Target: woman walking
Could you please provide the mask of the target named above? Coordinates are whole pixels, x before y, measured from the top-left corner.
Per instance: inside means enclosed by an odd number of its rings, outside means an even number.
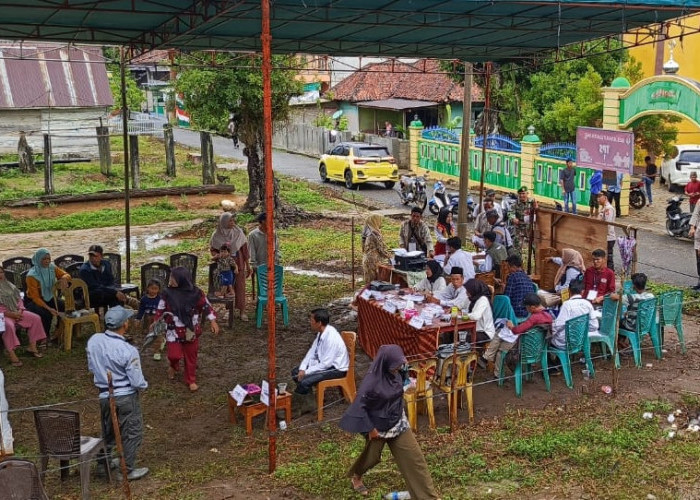
[[[361,433],[366,437],[365,448],[350,469],[348,474],[351,479],[351,486],[354,491],[365,496],[369,493],[362,479],[364,474],[379,463],[384,445],[388,445],[400,471],[412,499],[419,500],[438,499],[426,461],[411,429],[404,411],[403,388],[403,367],[407,361],[399,345],[383,345],[379,349],[375,358],[360,386],[356,398],[340,420],[340,427],[348,432]]]
[[[216,335],[220,332],[214,312],[203,291],[195,286],[191,280],[191,272],[183,267],[176,267],[172,269],[168,286],[162,294],[155,317],[156,322],[162,317],[166,324],[167,354],[170,365],[168,371],[168,378],[172,380],[180,369],[180,363],[184,360],[184,381],[192,392],[197,391],[196,374],[199,339],[202,333],[203,318],[209,319],[211,332]]]
[[[365,286],[378,278],[378,268],[381,263],[388,263],[391,256],[384,241],[381,230],[382,220],[382,216],[374,213],[367,218],[363,235],[363,274]]]

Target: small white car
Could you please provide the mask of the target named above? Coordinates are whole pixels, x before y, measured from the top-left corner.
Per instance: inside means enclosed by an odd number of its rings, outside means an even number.
[[[700,145],[678,145],[674,147],[674,155],[666,158],[663,162],[660,169],[660,180],[661,184],[667,183],[669,191],[673,191],[676,186],[684,186],[689,182],[691,172],[696,172],[700,177]]]

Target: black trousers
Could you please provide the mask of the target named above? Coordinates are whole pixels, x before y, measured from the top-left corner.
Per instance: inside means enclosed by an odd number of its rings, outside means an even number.
[[[621,215],[620,203],[621,193],[619,192],[615,193],[608,191],[606,192],[609,203],[613,203],[614,200],[614,204],[616,212],[616,216],[618,219]]]
[[[346,377],[345,376],[347,372],[337,370],[333,368],[328,370],[317,372],[310,374],[306,374],[300,382],[298,379],[299,367],[297,366],[291,372],[293,379],[297,384],[295,391],[300,394],[309,394],[312,390],[313,386],[324,380],[329,380]]]

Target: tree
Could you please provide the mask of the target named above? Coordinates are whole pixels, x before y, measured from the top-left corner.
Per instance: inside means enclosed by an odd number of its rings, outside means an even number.
[[[113,102],[112,110],[120,110],[122,106],[121,89],[121,77],[119,59],[120,57],[118,49],[112,48],[106,48],[102,50],[108,62],[107,66],[109,83],[113,98]],[[138,86],[137,82],[128,71],[125,76],[127,105],[130,111],[141,111],[141,106],[145,99],[145,94]]]
[[[229,115],[233,114],[237,124],[238,136],[245,145],[243,152],[247,159],[247,167],[249,178],[249,192],[244,208],[252,212],[264,202],[265,177],[263,151],[263,93],[262,89],[261,56],[251,55],[247,61],[241,61],[241,56],[227,53],[218,53],[213,56],[194,53],[180,56],[179,62],[184,65],[201,64],[202,59],[215,64],[209,68],[187,69],[178,75],[176,90],[183,95],[185,106],[191,115],[192,125],[200,129],[226,133]],[[293,66],[292,56],[273,56],[272,87],[272,112],[273,124],[287,120],[290,112],[289,99],[303,92],[303,83],[294,79],[295,73],[289,70],[276,68]],[[278,193],[275,188],[275,204],[279,205]]]

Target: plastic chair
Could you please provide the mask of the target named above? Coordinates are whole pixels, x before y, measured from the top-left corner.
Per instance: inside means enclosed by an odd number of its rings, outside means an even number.
[[[218,267],[216,262],[209,264],[207,295],[207,297],[210,303],[215,304],[224,304],[228,312],[228,327],[232,328],[233,324],[235,301],[235,297],[220,297],[215,294],[220,290]],[[240,276],[236,276],[237,280]]]
[[[570,360],[571,355],[583,352],[586,362],[588,370],[592,372],[593,368],[590,358],[590,344],[588,340],[589,318],[589,314],[584,314],[567,320],[565,325],[566,349],[558,349],[550,345],[547,352],[557,355],[560,361],[564,374],[567,387],[573,388],[572,372]]]
[[[54,264],[64,270],[71,264],[76,263],[84,263],[84,257],[79,255],[71,254],[67,254],[58,257],[54,260]]]
[[[416,375],[416,383],[415,387],[410,388],[404,392],[404,399],[410,425],[413,430],[417,432],[417,413],[427,410],[430,428],[434,430],[436,426],[435,421],[433,399],[433,391],[430,382],[427,378],[427,372],[431,369],[435,369],[437,364],[437,358],[429,358],[429,359],[414,361],[409,364],[409,373],[413,371]]]
[[[540,364],[542,369],[547,391],[551,391],[548,369],[548,364],[545,331],[540,327],[535,327],[519,335],[518,346],[520,357],[520,361],[516,365],[514,372],[515,387],[516,397],[522,397],[522,379],[523,365],[525,368],[525,375],[527,380],[531,380],[533,375],[531,366],[535,364]],[[499,373],[499,380],[498,385],[503,386],[505,379],[505,364],[507,356],[502,353],[500,358]]]
[[[178,253],[170,256],[169,260],[171,269],[175,267],[184,267],[190,271],[192,275],[192,282],[196,283],[197,272],[198,262],[198,256],[193,254],[187,253]]]
[[[39,440],[39,447],[41,456],[39,469],[42,476],[46,473],[49,458],[54,458],[59,460],[61,464],[61,481],[68,476],[68,468],[69,460],[78,459],[81,484],[82,499],[90,499],[89,486],[91,462],[96,459],[102,460],[110,483],[111,477],[109,459],[105,442],[102,438],[81,436],[80,431],[80,417],[78,412],[65,410],[51,410],[34,410],[34,418]]]
[[[82,268],[83,263],[77,262],[70,264],[64,268],[64,272],[65,270],[71,277],[72,278],[80,278],[79,273],[81,266]]]
[[[681,353],[686,354],[686,348],[684,340],[682,317],[682,312],[683,292],[680,290],[661,293],[658,298],[660,311],[659,318],[659,325],[661,336],[662,346],[664,342],[664,330],[665,326],[673,326],[676,330],[681,348]]]
[[[138,298],[140,298],[140,290],[138,285],[130,283],[123,283],[122,280],[121,255],[118,253],[106,252],[102,254],[102,258],[110,263],[115,281],[115,286],[124,294],[135,293]],[[168,284],[166,283],[161,285],[164,286]]]
[[[661,349],[661,345],[656,322],[656,310],[657,298],[654,297],[640,301],[638,307],[636,327],[635,331],[629,331],[619,327],[619,335],[623,335],[629,339],[633,352],[636,367],[641,367],[641,344],[643,335],[650,335],[657,360],[662,358]]]
[[[617,321],[617,315],[620,302],[613,300],[609,297],[605,297],[602,310],[602,316],[599,323],[599,329],[597,334],[588,334],[589,344],[600,343],[603,355],[607,357],[607,351],[609,350],[611,354],[615,352],[615,367],[619,369],[620,365],[619,353],[615,350],[615,329]],[[592,360],[591,358],[589,372],[592,379],[595,375]]]
[[[14,275],[13,283],[14,283],[16,287],[22,291],[26,291],[26,280],[23,286],[22,277],[22,273],[25,273],[29,271],[33,265],[30,258],[22,257],[12,257],[14,258],[7,259],[2,262],[2,268],[6,271],[11,271]]]
[[[0,486],[1,498],[31,500],[50,500],[41,482],[40,476],[34,463],[26,460],[16,459],[9,459],[0,462]]]
[[[149,280],[156,279],[162,284],[162,287],[166,287],[169,281],[170,273],[170,266],[164,263],[156,262],[151,262],[141,266],[140,270],[141,280],[141,290],[145,290]]]
[[[58,312],[59,322],[62,326],[62,332],[64,347],[65,351],[70,351],[72,346],[73,327],[76,325],[81,325],[85,323],[92,323],[96,332],[100,332],[100,327],[99,314],[92,312],[76,317],[69,316],[70,312],[80,309],[76,306],[77,292],[82,294],[82,299],[84,302],[84,308],[90,310],[90,306],[88,288],[85,282],[78,278],[72,278],[65,290],[60,290],[58,286],[58,282],[54,285],[53,292],[55,303],[59,304],[59,296],[62,295],[65,302],[65,312]]]
[[[325,380],[318,383],[316,387],[317,413],[317,421],[323,421],[323,407],[325,390],[333,387],[337,387],[341,388],[344,397],[348,403],[352,403],[356,395],[355,372],[355,350],[357,333],[349,331],[344,331],[340,333],[345,343],[348,350],[349,362],[349,366],[345,376],[341,378]]]
[[[447,394],[448,408],[451,408],[452,400],[452,391],[451,376],[456,376],[455,386],[456,396],[459,397],[459,409],[463,408],[463,400],[466,395],[468,409],[469,421],[473,422],[474,416],[472,391],[473,379],[473,374],[475,370],[477,361],[477,356],[476,352],[472,352],[465,354],[454,354],[445,359],[443,363],[444,367],[440,374],[439,378],[436,382],[438,389]],[[456,355],[455,363],[457,374],[455,375],[451,373],[451,368]]]
[[[505,295],[496,295],[493,299],[493,318],[496,319],[504,318],[509,320],[516,324],[520,321],[515,314],[509,297]]]
[[[261,265],[257,267],[258,285],[258,296],[256,312],[256,324],[257,328],[261,328],[262,324],[262,315],[264,308],[267,304],[268,283],[268,279],[267,265]],[[287,297],[283,293],[283,267],[279,265],[275,265],[274,269],[275,275],[275,304],[281,304],[283,315],[283,322],[286,327],[289,323]]]

